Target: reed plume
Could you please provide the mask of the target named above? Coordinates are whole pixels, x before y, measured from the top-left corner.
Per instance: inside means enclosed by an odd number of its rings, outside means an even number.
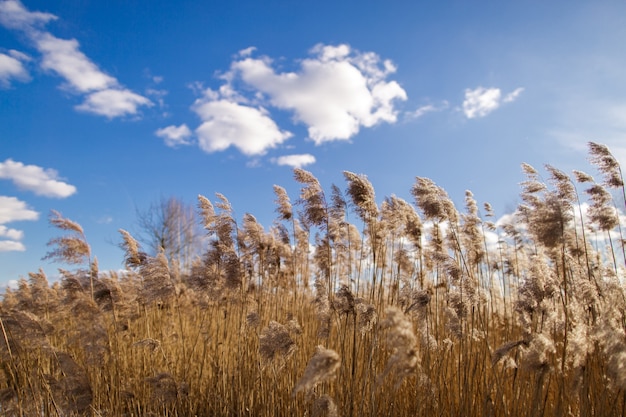
[[[269,325],[261,331],[259,338],[259,353],[264,363],[270,363],[283,362],[293,354],[297,346],[294,340],[292,339],[288,330],[285,326],[275,321],[270,321]]]
[[[345,178],[348,183],[348,187],[347,192],[351,199],[357,214],[364,222],[368,222],[378,217],[378,207],[376,203],[374,189],[372,185],[365,175],[358,175],[348,171],[343,172]]]
[[[339,369],[341,361],[338,353],[331,349],[326,348],[321,345],[318,345],[314,354],[307,364],[303,375],[296,384],[293,391],[292,396],[295,396],[298,392],[303,391],[308,392],[320,383],[325,382],[333,378],[337,370]]]
[[[417,177],[411,191],[413,205],[392,194],[377,205],[374,190],[367,177],[345,171],[346,191],[332,184],[330,200],[313,174],[296,169],[293,176],[302,187],[296,212],[282,186],[274,186],[278,218],[267,230],[251,213],[244,213],[240,225],[227,198],[217,192],[215,205],[200,195],[197,206],[207,233],[204,251],[189,270],[167,260],[161,252],[149,257],[129,233],[121,229],[125,271],[102,271],[86,240],[82,226],[53,212],[51,222],[64,236],[52,241],[50,259],[79,266],[50,278],[41,270],[17,279],[16,287],[5,290],[0,307],[0,414],[12,417],[49,415],[64,416],[311,415],[386,416],[407,415],[527,416],[532,415],[620,416],[626,414],[626,356],[624,268],[614,250],[621,214],[613,202],[612,188],[622,186],[619,166],[606,147],[592,145],[591,160],[605,177],[600,183],[580,170],[572,175],[585,191],[579,194],[567,174],[547,164],[546,182],[532,165],[522,164],[521,207],[498,220],[491,206],[484,204],[484,221],[472,192],[465,192],[465,210],[459,214],[447,193],[430,179]],[[364,222],[361,233],[350,218]]]
[[[277,206],[276,210],[279,214],[279,218],[282,220],[288,221],[292,219],[293,215],[293,209],[288,195],[285,189],[278,185],[274,185],[273,188],[276,198],[275,202]]]
[[[383,371],[378,378],[378,384],[382,383],[383,379],[391,374],[397,388],[406,377],[414,373],[418,368],[420,360],[417,350],[417,339],[413,331],[413,327],[411,322],[399,308],[395,307],[389,307],[386,311],[386,317],[380,324],[380,328],[387,329],[386,344],[393,351]]]
[[[595,165],[604,176],[606,185],[611,188],[619,188],[624,186],[624,182],[619,162],[617,160],[612,154],[607,146],[593,142],[588,142],[589,154],[591,163]]]
[[[49,259],[60,262],[71,264],[82,264],[88,262],[90,257],[91,251],[90,247],[85,238],[84,232],[81,226],[75,222],[62,216],[59,212],[52,210],[49,219],[50,224],[59,229],[65,231],[70,232],[69,236],[64,236],[51,239],[47,244],[53,248],[42,259]]]
[[[303,185],[301,189],[300,196],[298,203],[303,206],[302,218],[304,223],[308,226],[317,226],[327,230],[328,222],[328,207],[323,189],[315,176],[311,173],[305,170],[298,168],[294,168],[294,179],[299,183]]]
[[[163,302],[167,302],[175,296],[175,287],[170,275],[169,265],[165,254],[162,252],[155,257],[148,257],[142,264],[139,272],[143,280],[143,289],[142,294],[146,303],[152,303],[158,301]]]
[[[136,239],[134,239],[130,233],[123,229],[119,229],[119,233],[122,235],[123,241],[120,246],[124,251],[124,263],[127,269],[132,269],[139,268],[145,262],[147,258],[147,254],[140,250],[140,246]]]
[[[339,413],[337,407],[335,403],[331,397],[327,395],[323,395],[317,398],[316,399],[313,404],[312,415],[314,417],[339,417]]]

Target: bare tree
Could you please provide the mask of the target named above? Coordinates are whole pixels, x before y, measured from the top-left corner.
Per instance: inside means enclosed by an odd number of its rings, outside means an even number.
[[[145,210],[137,209],[138,240],[155,256],[162,251],[170,263],[175,262],[185,271],[189,268],[195,256],[200,253],[201,238],[203,234],[198,223],[194,207],[186,204],[178,198],[174,197],[162,198],[158,201],[153,203]]]

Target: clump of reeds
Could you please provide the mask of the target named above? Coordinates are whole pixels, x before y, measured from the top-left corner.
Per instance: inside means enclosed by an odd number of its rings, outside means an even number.
[[[42,269],[18,280],[18,287],[6,291],[0,305],[0,414],[8,416],[185,416],[189,415],[322,416],[401,415],[533,416],[540,415],[617,416],[626,414],[626,312],[624,239],[621,234],[624,184],[619,163],[605,145],[589,143],[590,160],[603,179],[599,181],[579,170],[571,176],[546,164],[547,182],[535,167],[524,164],[520,207],[497,221],[490,205],[484,203],[484,214],[471,191],[459,197],[466,208],[461,214],[445,190],[426,177],[417,177],[410,193],[413,203],[393,195],[378,202],[372,185],[366,176],[345,171],[346,191],[333,184],[328,195],[312,172],[294,169],[294,178],[301,186],[299,198],[293,206],[284,188],[274,185],[277,220],[267,231],[249,212],[238,222],[228,199],[218,192],[214,203],[199,195],[198,209],[206,234],[204,252],[185,269],[165,251],[146,252],[128,232],[120,230],[125,272],[102,272],[80,225],[53,211],[49,222],[63,234],[51,240],[47,259],[62,263],[58,280],[49,280]],[[349,222],[353,212],[360,225]]]

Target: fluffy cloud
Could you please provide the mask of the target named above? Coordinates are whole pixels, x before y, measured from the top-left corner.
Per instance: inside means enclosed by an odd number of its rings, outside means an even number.
[[[261,107],[253,107],[244,105],[227,98],[222,98],[224,94],[217,93],[208,89],[204,97],[197,100],[193,107],[194,110],[204,122],[195,130],[200,148],[206,152],[222,151],[233,145],[246,155],[262,155],[270,148],[274,148],[292,136],[291,132],[281,131],[274,121],[270,118],[267,111]]]
[[[35,165],[25,165],[22,163],[8,159],[0,164],[0,179],[8,179],[14,182],[19,188],[33,192],[38,195],[56,198],[64,198],[68,197],[76,192],[76,187],[58,180],[58,173],[50,169],[44,169]]]
[[[397,121],[396,101],[408,99],[406,93],[396,81],[385,81],[396,69],[390,60],[382,61],[377,54],[370,52],[363,53],[353,50],[347,45],[330,46],[318,45],[311,50],[311,57],[299,62],[297,72],[277,72],[272,66],[272,60],[267,57],[253,58],[256,48],[250,47],[239,52],[227,72],[220,76],[224,83],[217,91],[209,89],[203,90],[203,97],[197,100],[191,108],[202,118],[202,124],[194,130],[200,147],[207,152],[221,151],[233,146],[248,156],[265,154],[268,149],[276,148],[293,135],[289,131],[281,129],[273,119],[270,111],[276,109],[290,112],[295,122],[304,124],[307,128],[309,137],[317,144],[337,140],[346,140],[357,134],[361,127],[371,127],[382,122],[393,123]],[[187,140],[188,133],[180,127],[170,126],[156,132],[171,146]],[[273,160],[290,166],[301,166],[315,162],[312,156],[296,155]],[[195,90],[202,90],[196,82]]]
[[[465,89],[465,99],[463,103],[463,112],[468,119],[484,117],[498,108],[499,108],[502,103],[508,103],[513,101],[520,95],[524,88],[519,88],[508,94],[502,100],[502,91],[498,88],[489,88],[479,87],[473,90],[469,89]]]
[[[290,166],[296,168],[300,168],[304,166],[312,164],[316,162],[315,156],[308,154],[296,154],[290,155],[281,156],[272,160],[278,165],[285,166]]]
[[[7,240],[0,240],[0,252],[17,251],[25,251],[26,249],[22,242],[17,241]]]
[[[500,89],[494,88],[487,89],[482,87],[479,87],[474,90],[466,89],[465,92],[465,99],[463,103],[463,110],[467,118],[483,117],[490,113],[499,107],[500,103],[501,93]]]
[[[0,225],[0,237],[7,238],[14,240],[21,240],[23,237],[23,232],[19,230],[7,228],[6,226],[2,225]]]
[[[45,197],[62,198],[68,197],[76,192],[76,187],[59,180],[56,170],[45,169],[35,165],[28,165],[8,159],[0,164],[0,179],[8,179],[20,188]],[[29,208],[26,203],[14,197],[0,196],[0,240],[0,252],[11,251],[25,251],[25,246],[20,242],[24,235],[22,231],[4,226],[8,223],[18,221],[33,221],[39,219],[39,213]]]
[[[137,114],[139,106],[153,106],[152,102],[148,99],[129,90],[123,89],[107,89],[95,92],[88,95],[83,103],[77,106],[75,109],[111,118]]]
[[[79,43],[74,39],[65,40],[57,38],[48,33],[42,33],[35,36],[36,47],[43,55],[41,66],[45,69],[53,71],[65,79],[75,89],[80,92],[87,92],[106,89],[117,85],[117,79],[104,73],[90,60],[79,49]]]
[[[23,31],[42,55],[41,65],[43,69],[54,72],[66,80],[67,86],[78,93],[87,95],[83,103],[75,108],[79,110],[105,116],[110,118],[138,114],[140,106],[151,106],[152,102],[148,99],[121,86],[117,79],[105,73],[82,52],[78,41],[74,39],[60,39],[41,29],[47,22],[58,17],[47,13],[30,12],[17,0],[0,0],[0,24],[8,28]],[[0,83],[2,80],[2,68],[0,62]]]
[[[156,136],[164,139],[166,145],[170,147],[176,147],[182,145],[190,145],[191,141],[188,139],[192,136],[192,132],[186,124],[181,124],[183,125],[177,126],[172,125],[164,128],[159,129],[155,132]]]
[[[10,81],[16,79],[14,80],[24,81],[28,80],[29,76],[21,61],[15,57],[1,53],[0,54],[0,87],[7,87],[10,85]]]
[[[29,208],[26,203],[14,197],[0,196],[0,225],[15,221],[33,220],[37,220],[39,216],[39,213]]]
[[[348,139],[358,133],[361,126],[370,127],[381,122],[394,123],[397,119],[397,113],[394,107],[395,100],[406,100],[407,94],[396,81],[385,81],[386,77],[396,70],[390,61],[381,62],[377,54],[354,51],[347,45],[331,46],[319,45],[312,49],[312,57],[301,61],[299,71],[278,73],[271,66],[271,61],[268,57],[254,58],[248,56],[251,51],[247,49],[244,58],[232,63],[231,70],[224,78],[230,80],[239,78],[246,84],[266,96],[271,106],[293,112],[295,120],[307,125],[310,138],[317,144],[328,141]]]

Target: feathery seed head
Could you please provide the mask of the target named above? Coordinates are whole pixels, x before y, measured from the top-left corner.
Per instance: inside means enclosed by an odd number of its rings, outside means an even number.
[[[131,269],[140,267],[145,260],[146,260],[147,256],[143,251],[140,251],[140,247],[137,241],[125,230],[119,229],[120,234],[122,235],[123,241],[120,246],[125,252],[125,267]]]
[[[290,200],[286,191],[283,187],[274,184],[273,188],[276,198],[275,203],[278,205],[276,210],[279,214],[281,220],[288,220],[292,219],[293,215],[293,209]]]
[[[215,211],[213,206],[209,199],[201,195],[198,195],[198,205],[203,222],[203,225],[206,230],[211,230],[211,225],[213,224],[215,216]]]
[[[368,332],[372,330],[378,319],[378,314],[376,309],[374,305],[366,303],[363,299],[359,299],[356,306],[357,316],[357,327],[363,335]]]
[[[577,170],[573,170],[573,173],[575,177],[577,182],[582,183],[591,183],[595,182],[594,178],[590,175],[582,171]]]
[[[335,310],[341,314],[352,315],[356,314],[355,305],[355,300],[354,296],[352,292],[348,286],[344,284],[340,288],[337,292],[335,298],[333,302]]]
[[[530,342],[524,352],[522,359],[521,365],[525,368],[532,371],[542,371],[548,369],[550,365],[550,355],[556,354],[556,350],[553,340],[541,333],[535,335]]]
[[[312,417],[339,417],[338,409],[335,403],[331,397],[325,394],[315,400],[313,404],[312,411]]]
[[[344,171],[343,174],[348,183],[347,193],[350,196],[355,207],[356,212],[363,221],[367,221],[374,219],[378,216],[378,208],[375,199],[374,188],[365,175],[358,175],[348,171]]]
[[[286,359],[292,355],[296,348],[296,344],[291,337],[287,328],[283,325],[275,321],[270,321],[269,325],[261,331],[259,342],[259,352],[263,361],[267,363],[273,362],[279,359]]]
[[[294,397],[298,392],[304,390],[306,393],[320,383],[330,380],[334,376],[340,365],[341,361],[338,353],[331,349],[327,349],[320,345],[317,345],[315,354],[309,361],[306,367],[303,375],[297,383],[292,394]]]
[[[49,218],[49,223],[55,227],[61,230],[68,231],[72,231],[76,233],[81,236],[85,235],[83,229],[78,223],[66,218],[61,215],[61,213],[55,210],[51,210]]]
[[[381,328],[388,329],[386,340],[387,344],[392,350],[392,354],[389,358],[385,368],[382,373],[378,378],[378,384],[380,384],[384,378],[393,372],[396,387],[399,386],[405,377],[413,373],[418,367],[420,362],[416,347],[417,343],[417,338],[414,333],[412,323],[398,307],[389,307],[386,311],[386,317],[380,324]]]
[[[605,183],[608,187],[615,188],[624,187],[624,182],[621,173],[621,169],[619,163],[612,154],[607,146],[592,142],[588,142],[591,163],[597,166],[600,172],[604,174],[605,179]]]

